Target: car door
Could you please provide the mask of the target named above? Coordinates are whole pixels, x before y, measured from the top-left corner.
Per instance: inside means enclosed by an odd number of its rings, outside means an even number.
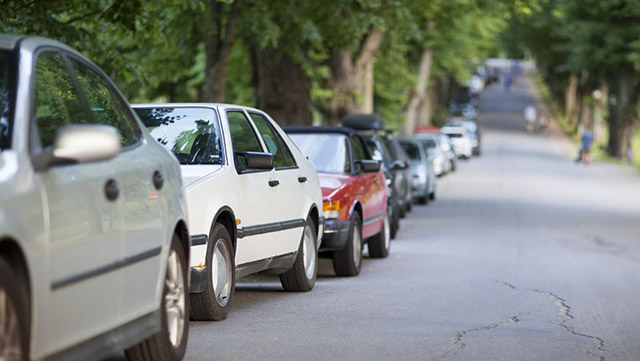
[[[294,252],[298,250],[299,245],[308,210],[305,209],[306,189],[306,177],[300,173],[300,170],[296,164],[294,157],[284,141],[271,122],[265,115],[254,111],[248,111],[250,116],[254,123],[268,151],[274,158],[274,168],[271,172],[270,182],[279,182],[273,187],[272,194],[277,200],[272,210],[278,217],[280,222],[283,222],[284,229],[275,234],[272,243],[276,247],[275,252],[280,255]]]
[[[385,190],[385,181],[381,171],[373,173],[363,173],[358,167],[358,161],[363,160],[370,159],[365,151],[363,140],[357,135],[350,135],[351,147],[356,168],[356,172],[360,172],[360,177],[363,178],[363,194],[362,198],[363,208],[363,237],[368,237],[375,234],[379,231],[384,214]]]
[[[247,169],[246,161],[242,154],[246,152],[264,152],[260,139],[252,124],[243,110],[239,109],[228,109],[224,111],[229,130],[233,153],[233,161],[237,174],[238,189],[240,190],[241,207],[234,210],[242,237],[238,239],[236,254],[236,266],[273,257],[277,254],[273,242],[274,236],[272,227],[281,220],[281,215],[277,211],[279,206],[276,194],[277,188],[272,181],[272,171],[264,171]]]
[[[123,257],[123,238],[122,199],[113,196],[112,182],[119,180],[117,168],[122,159],[118,156],[113,159],[96,163],[58,166],[36,173],[35,177],[41,188],[46,206],[45,222],[48,226],[47,238],[43,241],[49,253],[47,278],[51,281],[44,305],[35,317],[38,324],[36,340],[47,340],[41,346],[44,353],[63,348],[101,333],[119,325],[118,308],[122,285],[122,269],[119,265]],[[74,77],[69,61],[62,53],[47,51],[37,55],[35,70],[33,119],[30,129],[30,146],[32,155],[36,155],[53,144],[56,131],[65,125],[88,124],[95,122],[85,98]]]
[[[116,184],[120,191],[120,200],[122,207],[123,254],[124,258],[122,297],[120,313],[124,319],[130,320],[141,316],[158,308],[157,298],[159,294],[161,278],[161,259],[160,255],[163,243],[170,234],[163,227],[163,213],[161,209],[163,180],[165,176],[161,158],[149,149],[153,149],[143,143],[141,131],[125,101],[106,78],[99,71],[80,59],[69,57],[73,71],[89,105],[96,123],[113,126],[118,130],[123,150],[112,166],[112,170],[117,173]]]

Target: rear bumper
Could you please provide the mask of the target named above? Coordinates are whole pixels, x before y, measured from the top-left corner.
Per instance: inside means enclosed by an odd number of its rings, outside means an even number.
[[[349,237],[349,231],[351,223],[350,221],[343,221],[336,219],[325,219],[324,230],[321,245],[319,251],[331,251],[342,250],[345,246]]]

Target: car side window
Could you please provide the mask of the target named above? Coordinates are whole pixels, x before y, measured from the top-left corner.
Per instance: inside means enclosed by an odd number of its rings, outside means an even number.
[[[246,158],[240,155],[245,152],[263,152],[258,138],[245,115],[242,111],[227,111],[226,113],[228,121],[236,165],[238,170],[247,169]]]
[[[269,120],[263,115],[256,113],[249,113],[262,137],[269,151],[274,157],[274,166],[276,170],[287,168],[296,167],[296,164],[293,155],[282,138],[269,123]]]
[[[70,62],[91,110],[94,119],[97,124],[108,125],[113,126],[118,131],[122,147],[126,147],[134,144],[141,138],[141,132],[136,122],[130,115],[122,102],[119,98],[107,85],[102,76],[86,65],[72,58],[69,58]]]
[[[83,106],[67,67],[61,55],[57,53],[50,52],[41,54],[37,59],[35,71],[35,93],[34,118],[40,137],[40,145],[44,148],[53,145],[56,132],[59,128],[73,124],[90,124],[83,110]]]
[[[364,160],[368,159],[367,154],[365,150],[361,140],[356,136],[350,136],[351,143],[351,147],[353,154],[353,158],[355,163],[355,167],[358,172],[362,170],[360,165],[359,160]]]

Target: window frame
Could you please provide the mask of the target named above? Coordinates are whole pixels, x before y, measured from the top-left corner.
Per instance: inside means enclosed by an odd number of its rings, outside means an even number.
[[[20,48],[18,47],[12,49],[2,49],[8,56],[9,65],[8,84],[8,96],[7,100],[9,103],[8,124],[8,131],[5,148],[0,148],[0,152],[10,149],[13,149],[14,141],[15,115],[17,104],[17,89],[20,70],[19,58]]]
[[[138,138],[136,142],[121,149],[120,153],[128,152],[142,145],[144,137],[142,131],[133,111],[112,82],[96,65],[85,59],[81,56],[66,49],[49,45],[45,45],[35,49],[32,54],[31,68],[29,86],[29,103],[28,120],[29,124],[27,132],[28,146],[29,152],[32,160],[45,150],[40,143],[40,133],[35,120],[36,84],[36,71],[37,63],[41,56],[45,54],[51,53],[59,55],[69,76],[75,90],[78,94],[79,101],[87,119],[90,124],[96,124],[90,105],[82,89],[79,89],[79,82],[73,69],[70,62],[69,57],[88,67],[96,73],[102,80],[106,88],[112,93],[123,108],[127,117],[133,124],[138,133]]]
[[[282,144],[291,156],[292,161],[294,165],[292,165],[281,167],[274,167],[274,170],[277,171],[295,169],[299,169],[298,164],[294,155],[286,141],[282,135],[272,124],[273,120],[265,113],[254,110],[244,110],[247,114],[249,119],[257,131],[257,135],[258,135],[267,153],[269,153],[266,143],[262,137],[257,126],[251,116],[253,114],[263,117],[266,121],[267,125],[274,134],[278,137]],[[285,154],[285,162],[286,160],[286,152]]]
[[[242,169],[240,168],[236,159],[236,152],[234,148],[234,143],[228,116],[228,112],[238,112],[242,114],[247,121],[257,139],[262,152],[265,153],[266,146],[255,125],[250,118],[244,108],[228,107],[230,108],[224,108],[224,114],[227,125],[229,131],[229,135],[230,145],[232,155],[233,156],[229,157],[233,159],[234,167],[238,175],[261,173],[269,172],[272,170],[254,169]]]

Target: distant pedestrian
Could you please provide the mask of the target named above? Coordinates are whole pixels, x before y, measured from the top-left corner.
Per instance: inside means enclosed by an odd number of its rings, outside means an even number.
[[[512,76],[509,74],[505,74],[504,79],[504,88],[505,92],[509,92],[512,84]]]
[[[534,105],[528,105],[524,110],[524,115],[527,122],[526,126],[526,130],[529,134],[530,133],[534,130],[534,126],[537,120],[537,111]]]
[[[593,133],[589,128],[585,128],[582,135],[581,140],[581,147],[580,156],[583,163],[589,164],[591,159],[591,149],[593,141]]]

